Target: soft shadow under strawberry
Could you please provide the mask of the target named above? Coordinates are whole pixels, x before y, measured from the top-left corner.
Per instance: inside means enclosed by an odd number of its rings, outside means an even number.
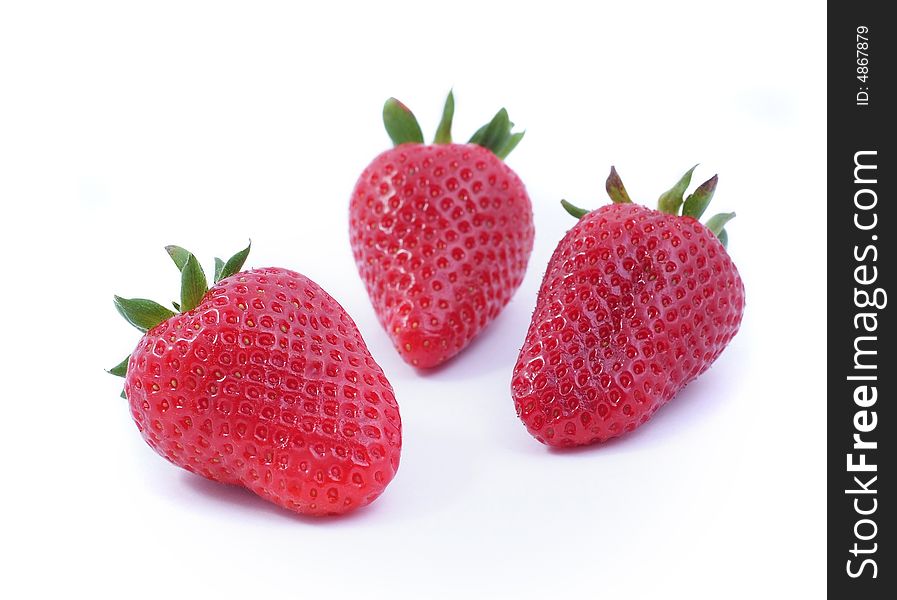
[[[369,505],[356,510],[340,514],[325,516],[310,516],[297,513],[275,505],[265,500],[248,489],[238,485],[233,485],[212,481],[201,476],[190,473],[184,472],[182,476],[182,482],[192,491],[217,503],[229,505],[241,511],[245,510],[248,514],[267,513],[291,521],[308,525],[323,526],[364,519],[373,507]]]

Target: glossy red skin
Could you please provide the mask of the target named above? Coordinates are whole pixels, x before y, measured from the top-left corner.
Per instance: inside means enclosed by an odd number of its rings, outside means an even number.
[[[364,171],[355,186],[350,205],[350,237],[355,260],[378,317],[405,362],[423,368],[437,366],[462,350],[500,313],[522,281],[533,244],[534,233],[531,202],[519,177],[489,150],[476,145],[460,144],[434,145],[405,144],[380,154]]]
[[[130,358],[125,384],[132,415],[145,440],[158,453],[180,467],[216,481],[244,486],[263,498],[291,510],[308,515],[338,514],[366,505],[381,494],[398,469],[402,441],[399,409],[390,384],[371,356],[353,320],[337,302],[313,281],[292,271],[270,267],[238,273],[217,283],[194,310],[173,317],[147,332]]]
[[[549,446],[574,446],[606,441],[636,428],[714,362],[739,329],[745,304],[744,287],[737,270],[723,246],[712,232],[691,217],[672,216],[634,204],[611,204],[585,215],[561,240],[551,259],[539,293],[534,315],[514,370],[511,387],[517,413],[533,436]]]

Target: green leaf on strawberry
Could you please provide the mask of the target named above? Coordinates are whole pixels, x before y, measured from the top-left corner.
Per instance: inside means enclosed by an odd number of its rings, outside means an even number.
[[[416,118],[410,110],[410,109],[395,98],[389,98],[384,105],[383,112],[383,120],[388,134],[396,146],[407,143],[424,143],[423,134]]]
[[[474,143],[492,150],[499,158],[504,159],[517,145],[523,136],[524,132],[514,134],[510,133],[514,125],[509,119],[506,109],[501,108],[489,123],[478,129],[470,139],[468,143]]]
[[[167,245],[165,249],[180,272],[184,267],[191,253],[182,247],[174,245]]]
[[[225,264],[223,260],[218,257],[214,257],[214,281],[217,283],[222,278],[221,275]]]
[[[562,199],[561,203],[565,210],[572,216],[578,219],[580,219],[590,212],[590,211],[578,207],[572,204],[567,201]]]
[[[706,227],[712,231],[720,240],[724,247],[726,247],[728,242],[728,234],[726,233],[724,228],[727,223],[737,215],[733,212],[729,213],[720,213],[710,218],[706,223]]]
[[[696,164],[684,174],[672,188],[661,195],[658,201],[658,209],[662,212],[675,215],[679,214],[679,210],[683,203],[683,196],[690,183],[693,172],[698,165]]]
[[[698,220],[702,216],[713,197],[717,184],[719,178],[715,175],[703,183],[691,194],[686,198],[682,212],[683,216],[690,216]]]
[[[219,272],[218,265],[218,259],[216,259],[216,268],[215,283],[238,272],[241,270],[247,258],[251,248],[251,239],[248,246],[229,258],[226,263],[224,263]]]
[[[728,244],[728,236],[727,232],[724,227],[717,235],[717,236],[724,248],[727,248]]]
[[[439,144],[448,144],[452,143],[451,130],[454,112],[454,102],[453,91],[450,90],[445,102],[442,117],[435,136],[434,143]]]
[[[190,254],[181,272],[182,277],[181,282],[181,311],[186,312],[196,307],[202,299],[208,290],[207,280],[202,268],[194,255]]]
[[[487,148],[503,161],[514,150],[524,136],[525,132],[512,133],[514,125],[510,120],[506,109],[501,108],[490,121],[475,132],[468,142]],[[423,134],[416,118],[407,106],[393,97],[386,101],[383,111],[384,126],[395,146],[408,143],[424,144]],[[453,91],[450,91],[445,102],[441,119],[434,140],[434,144],[452,144],[451,129],[455,109]]]
[[[618,174],[612,165],[610,173],[606,181],[606,190],[609,196],[614,203],[630,203],[632,202]]]
[[[138,298],[126,299],[118,296],[114,296],[114,300],[115,306],[118,311],[128,322],[141,331],[145,332],[167,319],[175,315],[175,313],[161,305],[151,300]]]
[[[718,182],[718,176],[714,175],[699,186],[683,202],[683,196],[691,181],[692,176],[697,164],[685,173],[673,187],[661,195],[658,202],[658,211],[675,216],[690,217],[698,220],[704,213],[714,195]],[[608,195],[615,204],[627,204],[632,202],[614,166],[612,166],[605,185]],[[728,235],[724,228],[725,224],[736,216],[732,213],[722,213],[710,218],[704,225],[717,236],[725,249],[728,243]],[[580,219],[591,212],[578,207],[565,200],[561,200],[562,207],[575,218]]]
[[[126,376],[128,365],[130,359],[130,355],[128,355],[118,364],[107,371],[109,374],[124,378]]]

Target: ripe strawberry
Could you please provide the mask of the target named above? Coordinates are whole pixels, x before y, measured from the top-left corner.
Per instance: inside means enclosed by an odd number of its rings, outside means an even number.
[[[633,204],[613,167],[606,188],[614,203],[589,212],[561,202],[579,221],[562,239],[551,258],[539,294],[533,318],[513,373],[511,390],[517,412],[533,437],[550,446],[572,446],[604,441],[635,429],[714,362],[739,329],[744,307],[744,285],[725,248],[727,236],[724,226],[735,213],[715,215],[703,226],[698,220],[712,198],[718,179],[714,175],[683,202],[682,197],[691,180],[692,167],[672,189],[660,197],[660,211]]]
[[[178,246],[167,247],[182,276],[181,301],[175,313],[150,300],[114,298],[117,310],[145,334],[132,355],[109,372],[125,377],[125,391],[134,421],[149,446],[172,463],[213,480],[244,486],[265,499],[296,512],[313,515],[342,513],[368,504],[380,495],[398,469],[401,447],[401,420],[393,389],[368,350],[353,320],[333,298],[307,277],[286,269],[270,268],[240,272],[249,247],[226,262],[216,259],[216,285],[207,290],[206,277],[194,256]]]
[[[513,126],[503,108],[465,144],[452,143],[450,130],[454,109],[453,94],[449,93],[434,144],[426,146],[416,118],[404,105],[392,98],[384,104],[384,124],[396,147],[379,155],[364,171],[355,186],[350,205],[350,236],[355,260],[378,317],[404,361],[421,368],[434,367],[458,353],[500,313],[522,281],[533,244],[534,232],[530,199],[521,180],[503,161],[524,135],[510,132]]]

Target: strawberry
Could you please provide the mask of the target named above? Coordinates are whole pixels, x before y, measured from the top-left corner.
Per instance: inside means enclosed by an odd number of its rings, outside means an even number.
[[[562,201],[568,212],[581,219],[556,246],[539,291],[534,315],[514,369],[511,387],[517,413],[535,439],[552,446],[572,446],[601,442],[636,429],[684,387],[711,366],[739,329],[745,304],[743,283],[726,249],[727,236],[724,226],[735,213],[715,215],[702,225],[699,221],[717,186],[716,175],[700,186],[682,203],[694,169],[689,170],[672,189],[661,196],[658,211],[632,203],[613,167],[605,186],[614,203],[589,212]]]
[[[401,447],[401,420],[391,385],[370,354],[353,320],[327,292],[302,274],[276,267],[239,272],[249,251],[249,246],[226,262],[216,259],[215,285],[208,290],[205,276],[195,256],[180,247],[166,248],[182,274],[181,300],[174,312],[150,300],[114,298],[117,310],[144,334],[133,353],[110,372],[125,377],[124,391],[134,420],[145,440],[156,452],[178,466],[213,480],[243,486],[265,499],[302,514],[317,515],[342,513],[369,504],[382,493],[398,469]]]
[[[433,145],[426,145],[414,115],[396,99],[387,100],[383,113],[386,129],[396,146],[375,158],[357,180],[350,203],[350,237],[355,260],[378,317],[403,359],[414,367],[435,367],[458,353],[500,313],[522,281],[533,245],[534,231],[530,199],[520,178],[503,161],[524,135],[510,132],[513,126],[503,108],[465,144],[452,143],[450,133],[455,101],[450,91]]]

